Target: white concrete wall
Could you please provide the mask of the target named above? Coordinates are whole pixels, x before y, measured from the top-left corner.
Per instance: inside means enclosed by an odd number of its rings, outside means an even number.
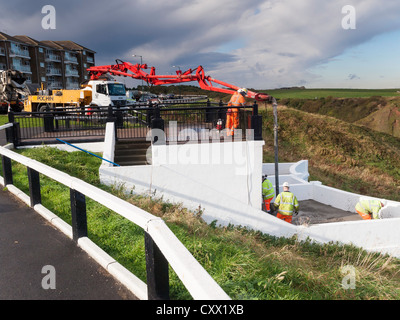
[[[181,203],[192,210],[203,209],[205,219],[211,215],[216,215],[216,219],[220,221],[227,221],[226,216],[231,212],[237,212],[239,203],[244,206],[242,210],[254,208],[260,211],[262,198],[261,193],[261,170],[263,141],[250,141],[246,142],[235,142],[196,144],[188,144],[168,146],[154,146],[151,153],[153,165],[116,167],[112,167],[105,163],[99,169],[101,183],[112,185],[123,185],[126,190],[141,194],[149,194],[174,203]],[[220,155],[234,152],[237,162],[230,163],[220,162]],[[201,159],[211,159],[211,161],[201,161]],[[241,153],[246,156],[242,157],[237,153]]]
[[[389,254],[394,256],[400,258],[400,234],[398,231],[400,227],[400,218],[394,218],[392,219],[368,220],[320,224],[307,227],[300,226],[298,231],[299,239],[304,240],[308,238],[321,243],[337,242],[343,244],[351,244],[355,246],[360,247],[368,251],[379,252],[383,254]],[[396,210],[400,209],[399,205]]]
[[[355,245],[371,251],[392,254],[400,258],[400,202],[389,201],[382,211],[382,220],[328,223],[310,226],[295,226],[267,214],[260,210],[261,196],[261,174],[268,174],[268,178],[275,185],[275,164],[262,164],[262,150],[263,142],[249,142],[190,144],[166,146],[152,146],[152,157],[153,165],[143,166],[113,167],[104,161],[100,169],[100,180],[106,184],[123,184],[127,191],[133,191],[139,193],[148,193],[161,197],[165,200],[182,203],[186,207],[193,210],[203,209],[202,217],[208,223],[217,220],[217,225],[231,225],[242,226],[275,236],[291,237],[296,234],[300,240],[307,238],[321,243],[336,242]],[[299,201],[310,199],[343,210],[353,212],[360,195],[324,186],[318,181],[309,182],[308,161],[304,160],[295,163],[279,163],[279,183],[281,192],[283,182],[288,181],[291,186],[291,190],[297,197]],[[223,155],[235,160],[224,164]]]
[[[182,195],[173,200],[198,199],[199,204],[204,201],[211,202],[215,199],[218,203],[218,194],[222,193],[231,196],[244,203],[259,209],[261,208],[261,188],[262,152],[264,141],[242,141],[238,142],[210,143],[195,144],[191,143],[170,145],[152,145],[152,163],[154,167],[162,167],[157,170],[158,177],[153,173],[152,188],[164,193],[177,193]],[[213,190],[213,197],[203,195],[205,188]]]

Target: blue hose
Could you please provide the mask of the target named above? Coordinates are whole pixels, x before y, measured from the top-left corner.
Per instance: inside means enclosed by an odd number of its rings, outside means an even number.
[[[120,167],[121,166],[117,164],[101,157],[86,150],[82,149],[67,142],[57,138],[55,139],[61,142],[71,146],[81,151],[85,152],[98,158],[108,162],[116,166]]]

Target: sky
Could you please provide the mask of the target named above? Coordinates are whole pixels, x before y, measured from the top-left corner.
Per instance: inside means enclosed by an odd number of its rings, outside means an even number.
[[[96,51],[96,65],[114,64],[116,58],[138,64],[140,58],[131,55],[140,55],[145,64],[156,67],[156,74],[174,74],[178,68],[185,70],[202,65],[206,74],[216,79],[239,86],[257,89],[271,89],[283,87],[302,86],[309,88],[400,88],[399,68],[400,39],[400,0],[301,0],[249,0],[245,1],[231,0],[118,0],[111,1],[99,0],[72,0],[68,1],[54,0],[0,0],[0,30],[10,35],[27,35],[37,40],[70,40]],[[55,9],[55,29],[44,29],[42,22],[48,12],[41,13],[44,5],[52,5]],[[128,85],[140,85],[138,80],[126,81]],[[352,10],[343,10],[351,6]]]

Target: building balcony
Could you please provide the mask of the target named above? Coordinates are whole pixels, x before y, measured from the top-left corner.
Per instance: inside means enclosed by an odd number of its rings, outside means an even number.
[[[87,62],[90,63],[94,63],[94,58],[89,56],[87,56]]]
[[[27,59],[31,59],[28,50],[19,50],[14,48],[14,49],[12,48],[10,53],[10,57],[19,57]]]
[[[5,64],[0,64],[0,70],[6,70],[7,69]]]
[[[49,76],[53,76],[53,75],[57,76],[61,76],[62,74],[62,73],[61,69],[55,68],[47,68],[46,71],[46,75]]]
[[[12,69],[20,71],[24,73],[27,73],[32,74],[31,69],[29,65],[17,65],[13,64],[12,67]]]
[[[77,82],[68,82],[67,80],[66,85],[66,89],[70,90],[73,89],[79,89],[79,83]]]
[[[0,48],[0,56],[5,56],[5,49],[4,48]]]
[[[67,54],[65,54],[64,63],[69,64],[78,64],[78,60],[77,57],[70,54],[65,53]]]
[[[70,69],[69,71],[68,68],[65,72],[65,76],[68,77],[79,77],[79,73],[78,70]]]
[[[50,89],[59,89],[63,88],[63,83],[60,81],[48,81],[47,88]]]
[[[46,54],[46,56],[45,61],[47,62],[51,61],[56,62],[61,62],[61,56],[53,54]]]

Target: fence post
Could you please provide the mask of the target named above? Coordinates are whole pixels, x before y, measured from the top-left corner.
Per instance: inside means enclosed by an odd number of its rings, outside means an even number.
[[[54,117],[53,113],[50,113],[50,109],[48,104],[47,106],[46,104],[45,113],[43,117],[44,125],[44,131],[47,132],[54,132]]]
[[[115,113],[116,123],[116,127],[119,128],[123,128],[123,114],[121,110],[120,111],[120,107],[117,107],[117,109]]]
[[[11,159],[5,156],[2,156],[2,168],[4,181],[4,185],[13,184],[13,179],[12,170]]]
[[[253,129],[254,135],[254,140],[262,140],[262,116],[258,114],[258,107],[257,102],[254,102],[253,107],[253,113],[251,117],[251,129]]]
[[[7,142],[12,143],[13,143],[15,147],[19,145],[20,141],[20,128],[19,123],[16,123],[15,120],[15,115],[13,111],[10,111],[8,114],[8,121],[13,124],[13,126],[6,129],[6,138]]]
[[[151,300],[169,300],[169,281],[168,266],[168,262],[163,255],[149,234],[145,231],[145,244],[146,266],[147,277],[148,299]]]
[[[164,121],[161,117],[160,113],[160,109],[158,105],[156,105],[153,110],[153,116],[151,120],[152,138],[152,142],[153,144],[162,145],[166,143],[166,138],[164,128]],[[163,133],[160,137],[159,133]],[[157,130],[152,130],[154,129],[159,129]]]
[[[107,109],[107,117],[106,121],[109,122],[114,122],[114,127],[115,139],[118,140],[118,133],[116,121],[118,120],[114,117],[113,112],[113,108],[110,104]],[[100,116],[100,113],[99,114]]]
[[[15,119],[14,114],[11,110],[8,114],[8,122],[13,124],[13,126],[8,128],[6,128],[6,138],[7,142],[12,143],[14,143],[14,123]]]
[[[87,227],[86,206],[85,195],[73,189],[70,189],[71,215],[72,213],[72,224],[73,240],[76,241],[81,237],[87,237]]]
[[[31,207],[33,207],[37,204],[41,204],[41,195],[40,180],[39,173],[35,170],[27,166],[27,170],[29,183],[30,201]]]
[[[207,123],[211,123],[215,120],[217,119],[212,119],[215,118],[215,111],[216,110],[212,111],[208,108],[212,106],[211,105],[209,98],[207,101],[207,107],[205,113],[205,122]],[[213,116],[214,114],[214,117]]]

